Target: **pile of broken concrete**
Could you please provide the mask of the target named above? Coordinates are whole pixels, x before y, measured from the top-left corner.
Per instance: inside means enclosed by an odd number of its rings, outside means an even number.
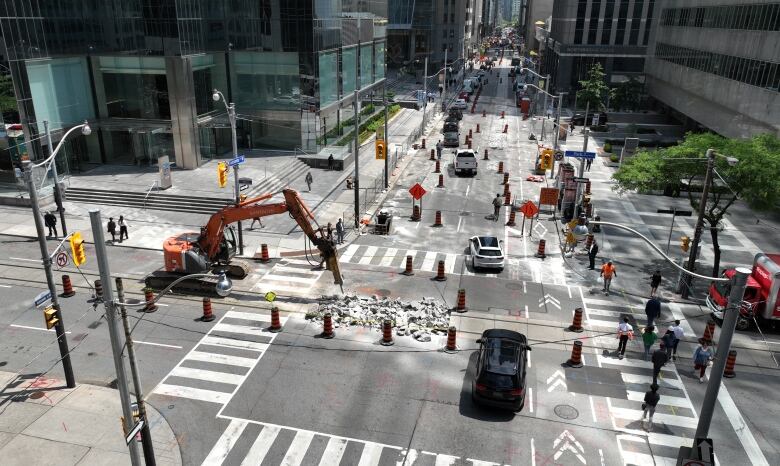
[[[392,322],[395,333],[399,336],[410,335],[416,340],[425,342],[431,340],[431,334],[438,335],[446,334],[449,323],[450,309],[446,307],[444,303],[434,298],[424,298],[418,301],[405,302],[397,298],[391,299],[374,296],[370,297],[348,296],[331,296],[321,299],[317,310],[307,313],[306,318],[315,321],[321,322],[325,314],[330,313],[332,317],[334,327],[365,326],[381,329],[383,321],[388,320]]]

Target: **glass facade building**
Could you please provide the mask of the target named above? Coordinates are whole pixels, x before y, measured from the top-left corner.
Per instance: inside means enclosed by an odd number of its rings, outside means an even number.
[[[230,156],[231,136],[224,103],[212,100],[212,89],[218,89],[235,104],[238,115],[238,148],[318,151],[318,137],[350,115],[354,89],[366,95],[383,85],[385,72],[387,0],[8,0],[0,3],[0,26],[31,157],[40,158],[46,150],[39,144],[44,120],[49,122],[56,144],[63,130],[88,119],[93,129],[92,135],[70,137],[65,148],[71,170],[104,163],[145,165],[156,163],[158,156],[167,155],[181,168],[194,168],[210,158]]]

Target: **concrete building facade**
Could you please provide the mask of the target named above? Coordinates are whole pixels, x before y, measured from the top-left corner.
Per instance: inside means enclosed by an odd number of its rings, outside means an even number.
[[[647,90],[662,108],[667,109],[690,129],[708,129],[728,137],[744,137],[767,132],[780,136],[780,2],[700,0],[661,0],[657,27],[651,39],[645,71],[647,75]]]

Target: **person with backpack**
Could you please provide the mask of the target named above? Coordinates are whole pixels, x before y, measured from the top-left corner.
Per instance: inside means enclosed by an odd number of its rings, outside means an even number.
[[[643,414],[641,419],[644,425],[645,417],[649,415],[649,420],[648,418],[649,425],[646,430],[652,430],[653,416],[657,405],[660,400],[660,396],[657,392],[659,386],[655,383],[650,386],[650,390],[647,391],[645,395],[643,405],[642,403]]]
[[[494,210],[494,212],[493,217],[494,221],[498,221],[499,217],[500,209],[503,204],[500,194],[496,194],[496,196],[493,200],[492,203]]]
[[[646,304],[645,309],[648,325],[653,325],[655,320],[656,319],[660,318],[661,312],[661,302],[655,297],[651,297]]]
[[[648,325],[643,331],[642,337],[645,351],[644,354],[644,359],[647,361],[650,355],[650,350],[657,340],[658,336],[654,330],[654,326]]]
[[[653,365],[653,384],[657,384],[659,374],[662,367],[667,363],[669,359],[665,345],[662,340],[658,349],[654,351],[651,358]]]
[[[629,324],[629,320],[626,316],[619,325],[617,334],[619,341],[618,349],[617,350],[619,359],[623,359],[626,349],[628,339],[633,339],[633,327]]]

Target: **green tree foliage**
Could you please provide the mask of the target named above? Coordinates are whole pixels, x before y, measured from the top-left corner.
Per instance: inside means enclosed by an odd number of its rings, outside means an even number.
[[[4,75],[0,75],[0,112],[4,113],[17,110],[17,105],[12,80],[10,75],[6,74]]]
[[[693,187],[686,192],[691,205],[697,212],[701,198],[701,187],[706,171],[706,150],[712,148],[719,154],[738,159],[739,163],[732,167],[723,157],[716,157],[714,181],[706,206],[704,218],[705,226],[710,232],[715,254],[712,275],[717,276],[720,264],[720,252],[717,226],[737,200],[744,200],[752,209],[765,210],[776,208],[780,202],[780,138],[767,134],[759,135],[749,139],[728,139],[711,133],[699,134],[689,133],[681,145],[655,150],[641,150],[633,157],[625,161],[613,177],[616,182],[614,189],[619,192],[631,191],[646,192],[653,190],[669,190],[679,195],[683,183]]]
[[[584,106],[589,105],[591,111],[595,111],[603,107],[603,102],[609,91],[608,87],[605,80],[605,74],[600,63],[596,63],[590,69],[587,74],[587,79],[579,81],[580,90],[577,93],[577,102]]]
[[[628,80],[620,83],[615,87],[610,90],[610,104],[617,112],[625,109],[638,110],[641,96],[644,88],[643,84],[632,77]]]

